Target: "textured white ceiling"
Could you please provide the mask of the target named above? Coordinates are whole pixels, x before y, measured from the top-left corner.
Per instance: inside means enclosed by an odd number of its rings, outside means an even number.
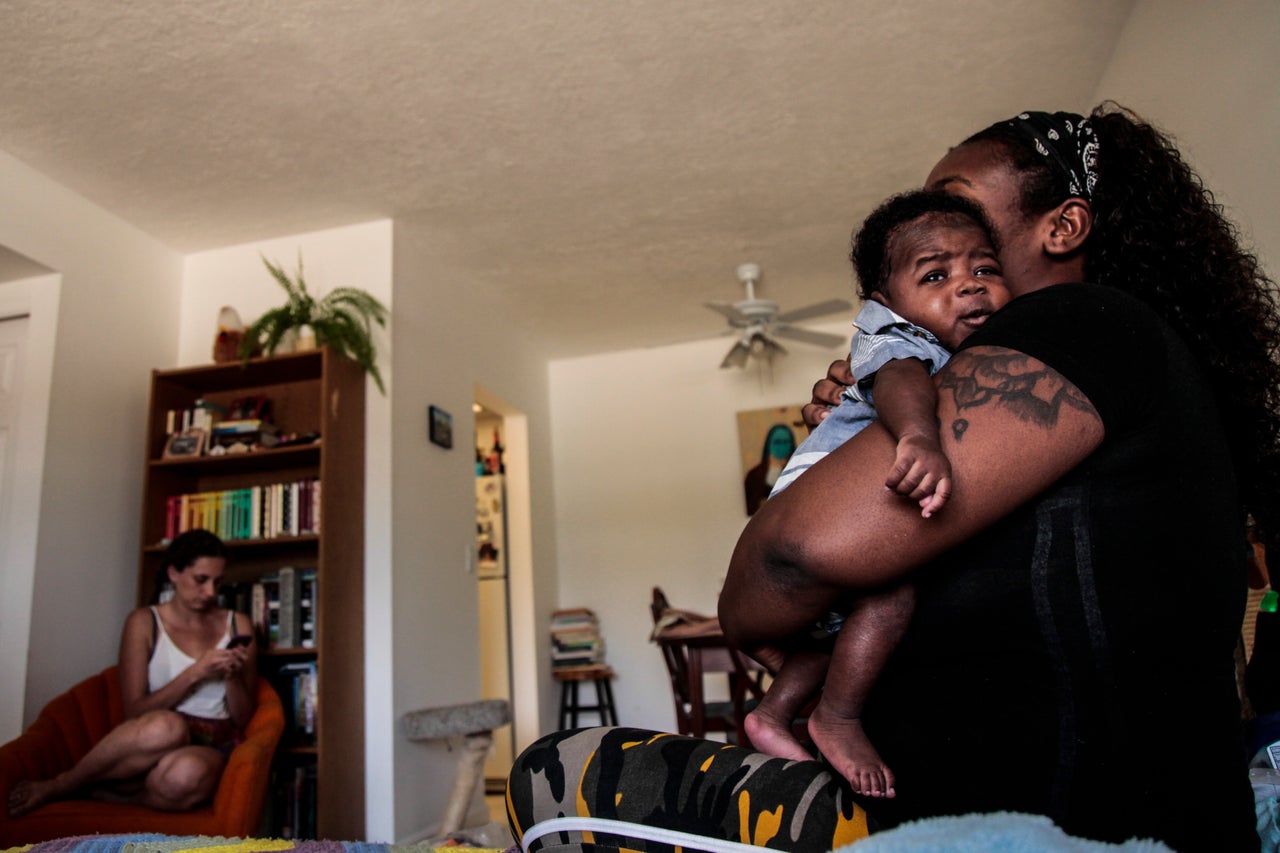
[[[0,147],[181,251],[192,251],[385,217],[408,218],[448,246],[475,283],[507,300],[512,313],[563,356],[636,347],[716,334],[723,323],[700,303],[741,298],[734,266],[752,260],[765,269],[761,293],[787,309],[852,292],[845,252],[851,228],[885,195],[917,184],[949,143],[1023,108],[1086,110],[1132,4],[1113,0],[814,0],[802,4],[745,0],[537,0],[292,0],[288,2],[133,0],[0,0]]]

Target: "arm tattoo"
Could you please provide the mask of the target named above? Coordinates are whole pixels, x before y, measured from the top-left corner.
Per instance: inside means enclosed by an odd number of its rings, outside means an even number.
[[[957,416],[951,425],[954,438],[959,442],[970,424],[963,416],[967,410],[985,406],[1001,406],[1023,421],[1048,429],[1056,425],[1060,413],[1064,405],[1096,415],[1096,410],[1085,396],[1058,372],[1027,355],[1014,351],[982,348],[958,353],[938,375],[940,396],[949,392],[957,409]]]

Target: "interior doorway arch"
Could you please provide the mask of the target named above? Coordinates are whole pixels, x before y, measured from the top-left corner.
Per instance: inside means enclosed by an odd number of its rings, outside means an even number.
[[[0,283],[0,319],[22,317],[22,357],[7,364],[21,375],[11,375],[5,385],[21,389],[15,410],[6,417],[8,465],[3,475],[4,487],[0,491],[0,616],[0,684],[6,685],[0,704],[0,742],[11,740],[23,730],[41,491],[61,276],[51,274]]]
[[[537,625],[534,614],[532,511],[529,455],[528,420],[526,414],[478,384],[474,388],[474,401],[485,413],[498,421],[503,448],[502,452],[504,493],[507,600],[508,659],[512,714],[513,753],[517,754],[539,736],[537,671]],[[492,437],[480,444],[482,450],[488,450]]]

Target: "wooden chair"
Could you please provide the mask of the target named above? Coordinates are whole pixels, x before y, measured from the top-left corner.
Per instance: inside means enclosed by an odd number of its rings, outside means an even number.
[[[257,833],[264,805],[273,753],[286,725],[282,703],[270,684],[260,676],[257,685],[257,708],[244,732],[245,740],[230,753],[212,802],[185,812],[157,811],[137,805],[78,799],[55,801],[21,817],[11,819],[0,805],[0,848],[30,844],[66,836],[150,832],[178,835],[249,837]],[[0,747],[0,804],[6,803],[11,787],[21,779],[47,779],[72,766],[102,737],[123,720],[118,671],[115,665],[81,682],[48,703],[30,728],[16,739]]]
[[[670,679],[678,733],[702,738],[709,732],[725,732],[731,742],[749,746],[743,727],[743,720],[750,707],[763,696],[762,671],[726,642],[715,618],[673,609],[659,586],[652,590],[651,613],[654,624],[653,640],[661,651]],[[727,673],[730,686],[730,700],[706,702],[703,680],[706,673]]]

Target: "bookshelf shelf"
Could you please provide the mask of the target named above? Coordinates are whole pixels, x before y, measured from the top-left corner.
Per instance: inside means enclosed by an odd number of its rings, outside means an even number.
[[[260,658],[298,658],[315,657],[317,653],[316,649],[312,648],[295,647],[281,648],[280,647],[268,649],[260,650],[259,655]]]
[[[321,538],[317,533],[297,536],[283,536],[267,539],[229,539],[224,542],[233,555],[239,556],[241,552],[249,552],[259,550],[268,551],[274,549],[281,549],[303,545],[319,546]],[[166,550],[167,543],[161,543],[143,546],[143,552],[160,554]]]
[[[280,824],[283,815],[294,814],[299,778],[313,779],[314,807],[308,802],[307,812],[314,815],[314,827],[302,831],[318,838],[358,838],[364,836],[363,529],[364,505],[364,372],[350,360],[324,348],[304,353],[235,363],[153,372],[147,424],[138,590],[139,604],[153,602],[156,577],[175,518],[170,498],[253,489],[276,484],[318,480],[323,486],[308,508],[320,518],[316,533],[255,538],[224,538],[231,554],[224,580],[244,588],[279,574],[284,567],[315,570],[314,594],[310,600],[315,648],[259,648],[259,671],[272,682],[288,708],[297,673],[309,667],[315,672],[315,732],[286,731],[274,763],[279,783],[269,791],[263,837],[278,837],[289,828]],[[319,433],[321,441],[245,453],[163,459],[171,412],[192,409],[200,399],[229,409],[236,399],[260,396],[270,401],[270,417],[281,434]],[[232,526],[239,533],[249,532],[250,526]]]
[[[320,443],[267,449],[246,453],[229,454],[218,456],[207,455],[196,457],[184,457],[169,459],[153,459],[147,463],[151,468],[188,473],[227,473],[272,470],[284,465],[295,466],[306,466],[319,464],[321,450]]]

